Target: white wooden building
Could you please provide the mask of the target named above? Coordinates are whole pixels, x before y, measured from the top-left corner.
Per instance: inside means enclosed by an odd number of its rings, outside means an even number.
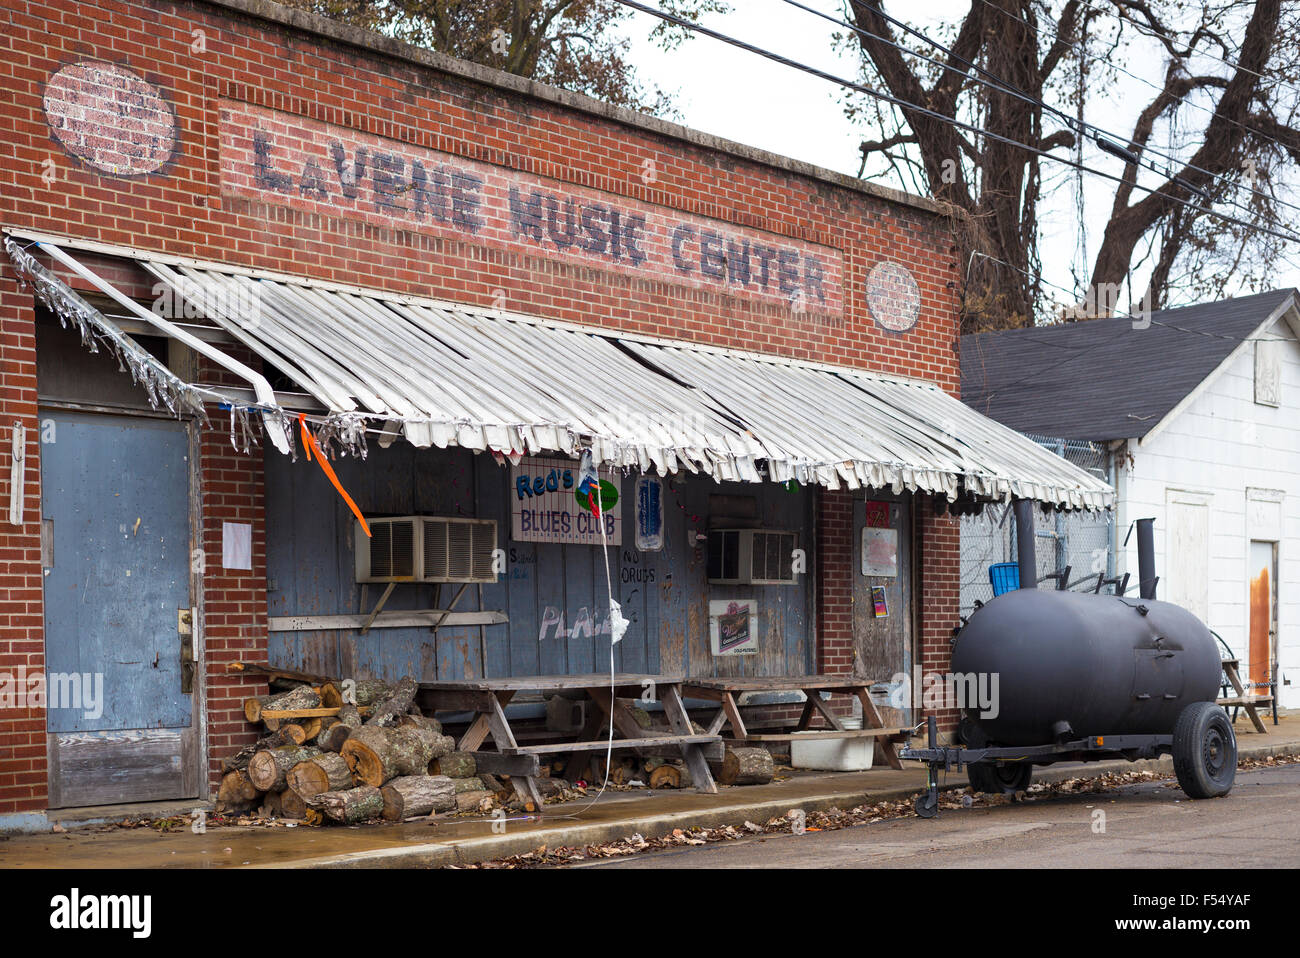
[[[1024,432],[1104,443],[1112,450],[1110,479],[1117,492],[1112,563],[1119,574],[1130,572],[1130,592],[1137,591],[1136,537],[1122,544],[1133,519],[1155,517],[1158,597],[1184,605],[1204,620],[1237,653],[1247,682],[1268,682],[1275,669],[1281,707],[1300,708],[1300,292],[1289,289],[1150,314],[1149,321],[1124,317],[965,336],[962,349],[963,399],[973,408]]]

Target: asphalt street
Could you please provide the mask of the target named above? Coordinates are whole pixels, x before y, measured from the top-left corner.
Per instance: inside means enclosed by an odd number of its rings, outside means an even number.
[[[597,868],[952,868],[975,867],[1012,868],[1243,868],[1300,866],[1300,764],[1238,772],[1235,788],[1224,799],[1189,801],[1172,779],[1123,787],[1106,792],[1038,798],[1014,804],[941,810],[937,818],[925,820],[912,817],[829,831],[758,837],[708,845],[655,851],[627,858],[597,861],[566,867]]]

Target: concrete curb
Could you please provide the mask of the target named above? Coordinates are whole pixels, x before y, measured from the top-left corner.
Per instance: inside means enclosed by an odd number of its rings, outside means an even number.
[[[764,822],[796,807],[808,812],[851,808],[860,804],[907,799],[918,793],[918,787],[893,787],[870,791],[859,789],[828,792],[798,801],[782,799],[753,803],[740,803],[688,813],[676,812],[631,816],[616,822],[554,826],[510,834],[477,837],[460,842],[440,842],[340,854],[256,867],[321,868],[427,868],[470,864],[529,853],[543,844],[550,848],[609,843],[639,834],[646,838],[664,837],[677,828],[738,826],[747,821]],[[1169,774],[1174,770],[1171,757],[1131,762],[1121,760],[1047,767],[1034,771],[1037,782],[1056,782],[1079,777],[1091,778],[1107,772],[1146,770]],[[1239,758],[1265,758],[1271,755],[1300,755],[1300,742],[1239,746]],[[965,774],[952,774],[944,784],[947,789],[966,785]]]

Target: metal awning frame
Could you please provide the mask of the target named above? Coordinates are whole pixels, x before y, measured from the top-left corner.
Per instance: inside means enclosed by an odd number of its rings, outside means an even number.
[[[505,454],[577,453],[588,446],[603,464],[663,473],[704,472],[719,480],[817,483],[824,486],[924,491],[955,500],[962,491],[982,499],[1033,498],[1067,509],[1104,509],[1114,501],[1112,488],[1002,425],[988,421],[931,383],[824,364],[608,330],[118,247],[6,230],[5,246],[20,276],[63,322],[76,325],[87,345],[106,341],[157,407],[204,416],[204,403],[227,405],[249,436],[248,417],[260,413],[276,447],[291,452],[290,414],[279,406],[265,379],[206,342],[199,350],[252,384],[256,401],[185,383],[34,259],[27,247],[37,245],[166,334],[188,344],[194,337],[151,314],[79,265],[62,246],[132,259],[179,296],[219,305],[208,318],[249,349],[293,378],[330,412],[310,415],[322,442],[364,458],[368,433],[378,433],[386,446],[398,430],[416,446],[459,446]],[[630,431],[618,418],[639,402],[654,410]],[[252,319],[219,307],[252,296],[259,306]],[[422,381],[408,374],[413,368],[430,372]],[[503,376],[505,359],[514,378]]]

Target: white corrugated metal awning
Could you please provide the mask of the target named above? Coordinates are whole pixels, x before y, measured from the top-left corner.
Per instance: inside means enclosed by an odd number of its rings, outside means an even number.
[[[584,328],[506,312],[469,307],[116,248],[154,276],[173,304],[186,304],[297,383],[328,412],[311,416],[329,438],[363,454],[366,430],[398,431],[416,446],[454,446],[509,454],[576,453],[589,445],[600,462],[668,474],[683,469],[730,481],[796,480],[831,487],[930,491],[954,500],[962,489],[982,498],[1030,497],[1068,508],[1101,508],[1112,503],[1109,485],[1008,428],[980,415],[932,384],[734,351]],[[276,447],[284,449],[292,417],[268,398],[264,379],[232,360],[216,360],[250,381],[257,399],[252,403],[219,396],[219,390],[184,385],[137,346],[130,356],[130,369],[148,383],[161,382],[169,406],[224,401],[244,415],[260,413]],[[8,236],[5,244],[15,265],[51,309],[119,351],[132,349],[131,339],[35,261],[28,247]],[[34,246],[111,292],[65,250],[76,243],[37,238]],[[162,319],[153,323],[170,336],[180,331]]]

